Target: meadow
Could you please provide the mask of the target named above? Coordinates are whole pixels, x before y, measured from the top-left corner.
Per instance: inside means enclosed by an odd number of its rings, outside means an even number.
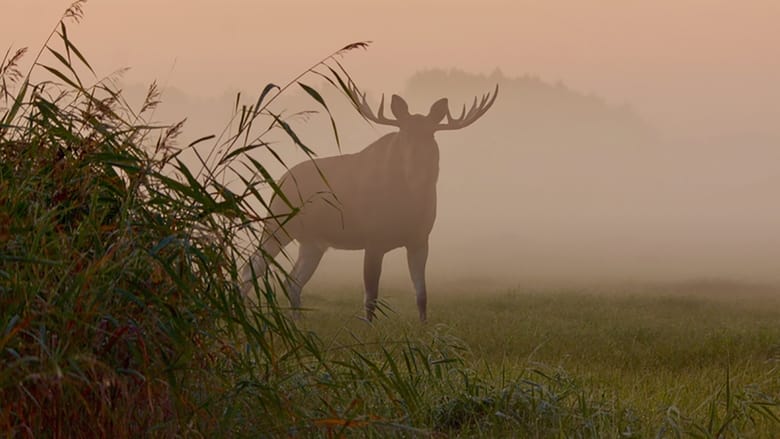
[[[777,295],[750,290],[750,301],[740,285],[666,287],[631,290],[529,290],[440,292],[431,299],[431,322],[417,323],[407,292],[384,290],[383,316],[371,325],[356,317],[362,300],[358,287],[306,290],[304,319],[292,320],[283,291],[275,286],[285,274],[278,272],[257,278],[254,304],[241,296],[239,272],[246,260],[245,239],[258,239],[262,207],[279,189],[263,164],[252,157],[252,150],[274,150],[267,133],[285,137],[293,147],[314,155],[270,102],[291,87],[304,90],[323,113],[330,114],[319,92],[301,82],[307,74],[326,79],[338,90],[347,91],[348,73],[338,64],[337,55],[366,45],[359,42],[336,51],[284,86],[267,85],[258,97],[236,98],[232,122],[222,134],[208,135],[184,146],[177,143],[185,122],[167,125],[148,122],[161,96],[155,83],[138,109],[128,105],[114,77],[100,78],[68,35],[67,24],[82,17],[83,0],[70,7],[24,73],[19,67],[27,52],[8,50],[0,62],[0,430],[6,437],[499,437],[774,437],[779,429]]]
[[[394,289],[386,293],[386,315],[371,327],[358,317],[361,304],[359,287],[314,290],[306,299],[311,308],[304,324],[336,346],[349,343],[353,336],[397,338],[422,331],[440,331],[464,341],[469,366],[499,386],[523,377],[563,374],[609,405],[629,411],[644,425],[661,426],[678,412],[703,419],[708,416],[713,404],[726,404],[730,392],[739,393],[741,397],[774,400],[780,392],[780,325],[780,298],[776,289],[725,282],[704,281],[674,284],[643,286],[639,285],[577,288],[515,288],[502,290],[466,292],[460,287],[450,294],[445,287],[432,302],[432,318],[427,328],[417,324],[409,291]],[[759,436],[772,437],[780,433],[775,424],[759,431]],[[651,431],[644,431],[642,436],[652,436]]]

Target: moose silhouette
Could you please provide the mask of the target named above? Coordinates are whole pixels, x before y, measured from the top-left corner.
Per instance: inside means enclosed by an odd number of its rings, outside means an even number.
[[[431,107],[428,115],[410,114],[407,103],[398,95],[392,95],[390,107],[394,119],[384,116],[384,94],[375,115],[366,101],[366,96],[351,81],[347,87],[352,102],[364,118],[377,124],[398,127],[398,131],[383,136],[359,152],[305,161],[293,167],[278,180],[280,193],[271,200],[269,219],[265,221],[260,244],[242,273],[244,293],[252,286],[252,278],[268,269],[267,258],[273,258],[294,239],[300,243],[299,254],[285,286],[292,307],[297,310],[301,305],[301,290],[315,272],[327,248],[364,250],[364,299],[366,319],[374,318],[383,259],[386,252],[405,246],[409,270],[416,294],[416,300],[420,321],[427,319],[427,297],[425,269],[429,251],[429,236],[436,218],[437,196],[436,188],[439,172],[439,149],[434,137],[436,131],[461,129],[473,123],[485,114],[495,101],[498,94],[498,84],[493,93],[484,94],[478,103],[476,96],[468,112],[464,104],[460,117],[451,117],[446,98],[439,99]]]

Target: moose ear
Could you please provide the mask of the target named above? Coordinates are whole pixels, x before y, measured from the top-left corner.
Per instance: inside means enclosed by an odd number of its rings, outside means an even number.
[[[393,95],[391,101],[391,110],[396,119],[399,120],[409,117],[408,107],[407,103],[401,97],[397,95]]]
[[[442,98],[435,102],[431,107],[428,117],[429,120],[436,123],[440,122],[449,112],[448,102],[447,98]]]

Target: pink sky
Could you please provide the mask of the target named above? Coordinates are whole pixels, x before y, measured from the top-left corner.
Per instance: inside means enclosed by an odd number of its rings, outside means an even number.
[[[315,61],[347,43],[363,40],[375,41],[370,51],[350,54],[344,61],[354,76],[373,89],[393,92],[416,70],[431,67],[456,67],[472,72],[490,72],[499,67],[508,76],[536,75],[549,82],[561,81],[580,92],[598,94],[614,104],[630,103],[653,124],[673,134],[707,136],[748,131],[780,136],[780,85],[780,2],[772,0],[727,1],[723,0],[638,1],[613,0],[551,1],[514,0],[450,1],[439,0],[413,1],[298,0],[271,2],[243,0],[115,0],[87,3],[85,20],[70,32],[101,74],[126,65],[132,68],[127,81],[149,82],[152,78],[195,94],[217,95],[232,89],[258,90],[267,82],[284,82]],[[70,1],[52,0],[4,0],[0,44],[37,48]]]

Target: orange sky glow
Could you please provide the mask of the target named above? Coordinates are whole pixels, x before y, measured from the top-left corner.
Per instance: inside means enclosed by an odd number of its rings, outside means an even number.
[[[652,124],[677,135],[712,135],[716,130],[747,131],[776,134],[780,112],[780,26],[780,3],[773,1],[682,0],[673,2],[602,0],[578,1],[490,0],[475,2],[433,0],[417,1],[294,0],[285,2],[178,0],[116,0],[87,2],[84,22],[71,28],[71,34],[102,75],[120,67],[131,67],[126,80],[145,83],[154,79],[194,94],[217,95],[234,89],[259,90],[266,82],[283,82],[339,47],[354,41],[370,40],[375,42],[367,52],[350,54],[343,60],[355,77],[372,89],[391,92],[399,89],[406,78],[419,69],[456,67],[471,72],[488,73],[498,68],[508,76],[535,75],[549,82],[560,81],[579,92],[595,94],[614,104],[629,103]],[[3,0],[0,42],[5,46],[37,48],[70,2],[58,0]]]

